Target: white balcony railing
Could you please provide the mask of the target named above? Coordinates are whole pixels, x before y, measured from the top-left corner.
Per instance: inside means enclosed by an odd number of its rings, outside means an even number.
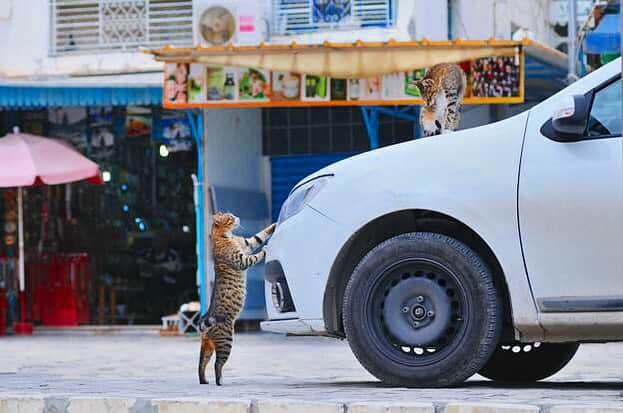
[[[50,53],[56,55],[100,51],[125,51],[135,50],[141,46],[150,47],[166,45],[188,45],[193,43],[192,0],[50,0],[51,14],[51,36]]]
[[[326,30],[345,30],[372,27],[389,27],[394,24],[395,0],[272,0],[272,33],[279,35],[305,33]]]

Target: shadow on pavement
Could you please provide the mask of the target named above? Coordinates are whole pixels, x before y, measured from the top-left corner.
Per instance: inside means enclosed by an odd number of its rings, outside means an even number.
[[[527,384],[518,384],[498,383],[490,381],[477,381],[468,381],[458,386],[451,387],[455,389],[485,389],[489,388],[494,389],[523,390],[623,390],[623,381],[593,381],[589,382],[579,381],[550,381],[538,382]],[[350,388],[354,389],[359,388],[380,388],[389,389],[393,388],[400,389],[406,389],[406,387],[398,387],[389,385],[374,381],[337,381],[333,382],[307,382],[299,384],[291,384],[287,387],[297,388],[314,387],[331,387]]]
[[[477,388],[514,389],[559,390],[619,390],[623,389],[623,381],[544,381],[525,384],[516,384],[500,383],[489,381],[469,381],[460,386],[462,388],[468,388],[472,387]]]

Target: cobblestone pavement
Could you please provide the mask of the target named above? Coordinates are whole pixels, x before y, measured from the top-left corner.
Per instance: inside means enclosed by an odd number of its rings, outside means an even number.
[[[346,342],[327,338],[287,337],[265,333],[244,333],[237,335],[232,356],[224,370],[224,387],[197,384],[198,337],[160,337],[156,335],[105,335],[0,337],[0,398],[12,396],[63,397],[75,396],[151,398],[177,398],[194,397],[221,399],[241,398],[248,399],[276,398],[349,403],[357,401],[428,402],[442,403],[459,400],[469,402],[529,403],[543,406],[556,403],[623,403],[623,343],[583,345],[575,358],[563,371],[547,381],[524,387],[513,387],[497,385],[476,376],[460,387],[449,389],[409,389],[384,387],[360,366],[350,351]],[[213,377],[210,365],[209,376]]]

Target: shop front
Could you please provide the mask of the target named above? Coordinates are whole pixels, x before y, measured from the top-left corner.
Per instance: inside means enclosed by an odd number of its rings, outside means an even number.
[[[159,324],[161,316],[176,312],[181,304],[198,300],[196,283],[197,263],[193,174],[197,174],[197,148],[186,112],[162,110],[162,89],[160,74],[104,76],[42,81],[0,83],[0,137],[17,128],[23,132],[62,139],[99,164],[104,185],[92,186],[85,183],[35,187],[24,190],[27,312],[29,320],[42,326],[62,326],[84,324]],[[17,252],[16,215],[17,190],[3,188],[0,199],[0,291],[7,299],[4,309],[10,322],[18,318],[16,263]]]

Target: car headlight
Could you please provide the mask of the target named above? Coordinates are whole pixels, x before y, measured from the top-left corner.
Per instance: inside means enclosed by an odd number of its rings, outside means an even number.
[[[313,199],[332,176],[328,175],[324,175],[313,179],[303,184],[297,188],[291,193],[282,206],[277,223],[281,223],[300,212],[303,208],[306,205]]]

